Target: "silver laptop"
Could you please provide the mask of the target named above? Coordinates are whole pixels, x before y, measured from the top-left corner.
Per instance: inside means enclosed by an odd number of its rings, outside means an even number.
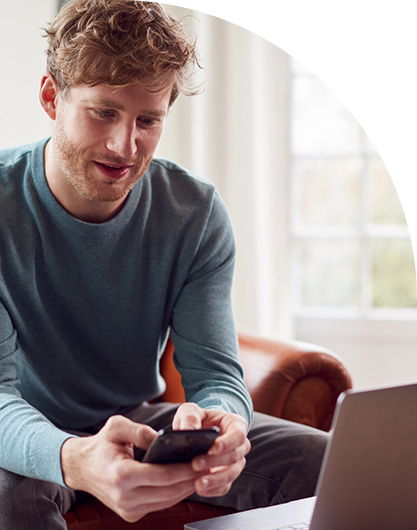
[[[319,479],[315,497],[276,506],[247,511],[185,525],[185,530],[279,530],[283,529],[336,530],[417,530],[417,384],[406,385],[359,391],[347,391],[339,397],[333,422],[330,439],[326,451]]]

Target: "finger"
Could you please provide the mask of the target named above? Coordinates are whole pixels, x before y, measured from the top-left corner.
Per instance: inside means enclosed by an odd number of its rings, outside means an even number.
[[[230,466],[225,466],[218,468],[212,473],[199,478],[196,481],[196,490],[197,494],[207,497],[212,497],[225,495],[230,489],[233,483],[238,477],[240,475],[246,464],[246,460],[244,458]]]
[[[154,511],[162,510],[174,505],[188,497],[195,492],[195,481],[194,480],[178,485],[173,488],[159,488],[157,489],[153,487],[136,489],[132,491],[130,496],[123,500],[117,507],[117,511],[122,518],[130,522],[135,522],[147,514]]]
[[[220,497],[228,494],[233,484],[234,483],[227,483],[227,484],[213,488],[205,488],[200,491],[196,490],[197,495],[207,498]]]
[[[170,464],[153,464],[143,463],[132,460],[126,464],[124,469],[125,475],[125,479],[129,481],[129,487],[168,487],[177,485],[198,478],[202,473],[193,469],[190,463]]]
[[[102,436],[108,439],[109,441],[120,444],[133,444],[142,449],[147,449],[157,435],[157,431],[146,425],[137,423],[123,416],[116,415],[111,417],[100,432]]]
[[[200,429],[202,425],[202,420],[204,415],[204,411],[195,403],[183,403],[178,409],[173,419],[172,425],[174,430],[185,430],[192,429],[190,430]]]
[[[232,451],[236,447],[245,444],[245,440],[247,440],[247,431],[245,423],[238,420],[232,422],[225,427],[222,431],[222,435],[218,437],[213,445],[207,454],[213,455],[217,455],[225,452]]]
[[[208,454],[195,457],[192,462],[192,466],[195,471],[203,471],[212,468],[222,466],[228,466],[240,461],[243,458],[249,453],[251,446],[249,440],[245,437],[243,444],[233,448],[232,450],[216,455],[212,455]]]
[[[157,487],[152,486],[139,488],[136,490],[132,490],[130,497],[130,501],[148,505],[150,504],[159,505],[162,503],[173,503],[186,497],[195,492],[195,478],[169,486]]]

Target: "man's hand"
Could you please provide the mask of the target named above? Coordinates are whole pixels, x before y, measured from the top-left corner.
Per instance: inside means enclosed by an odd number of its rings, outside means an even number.
[[[134,446],[146,449],[157,435],[156,431],[147,426],[133,422],[121,416],[113,416],[97,435],[84,438],[70,438],[63,444],[61,454],[61,463],[65,482],[68,487],[88,492],[100,500],[127,521],[135,522],[148,513],[171,506],[187,497],[196,491],[196,480],[202,473],[188,464],[172,464],[168,465],[144,464],[134,460]]]
[[[246,463],[245,457],[250,450],[250,443],[247,437],[248,425],[246,421],[238,415],[219,411],[203,409],[192,403],[186,403],[180,406],[173,420],[173,429],[199,429],[214,426],[218,426],[222,432],[206,455],[198,456],[193,459],[192,466],[195,471],[204,474],[195,481],[196,491],[198,495],[206,497],[222,496],[228,493],[233,482],[241,473]]]

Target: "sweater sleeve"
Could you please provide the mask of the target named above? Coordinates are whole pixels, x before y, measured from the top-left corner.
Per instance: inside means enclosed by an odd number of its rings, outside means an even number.
[[[29,477],[55,482],[64,485],[60,463],[60,454],[62,443],[71,436],[58,429],[39,412],[22,399],[18,390],[17,369],[18,346],[16,333],[8,313],[0,300],[0,467],[7,470]]]
[[[187,401],[194,401],[202,407],[240,414],[250,423],[252,418],[252,402],[243,381],[243,373],[238,358],[238,344],[231,302],[231,291],[235,257],[235,244],[230,220],[225,206],[220,197],[215,193],[213,197],[212,207],[186,282],[176,303],[171,320],[171,336],[175,347],[174,360],[181,375]]]

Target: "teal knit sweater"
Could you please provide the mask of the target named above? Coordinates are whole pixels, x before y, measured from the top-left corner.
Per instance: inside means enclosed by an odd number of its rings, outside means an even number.
[[[242,372],[237,360],[237,343],[230,298],[235,251],[230,221],[224,205],[212,185],[199,179],[168,161],[154,160],[147,172],[130,193],[123,208],[115,218],[100,224],[82,222],[69,215],[53,197],[46,182],[43,159],[46,139],[36,144],[0,151],[0,467],[28,476],[63,484],[60,457],[61,444],[69,437],[65,430],[83,430],[126,408],[158,396],[164,391],[164,383],[159,373],[158,361],[170,332],[175,348],[175,362],[181,373],[187,399],[204,407],[238,413],[250,421],[252,413],[250,399],[242,381]]]

